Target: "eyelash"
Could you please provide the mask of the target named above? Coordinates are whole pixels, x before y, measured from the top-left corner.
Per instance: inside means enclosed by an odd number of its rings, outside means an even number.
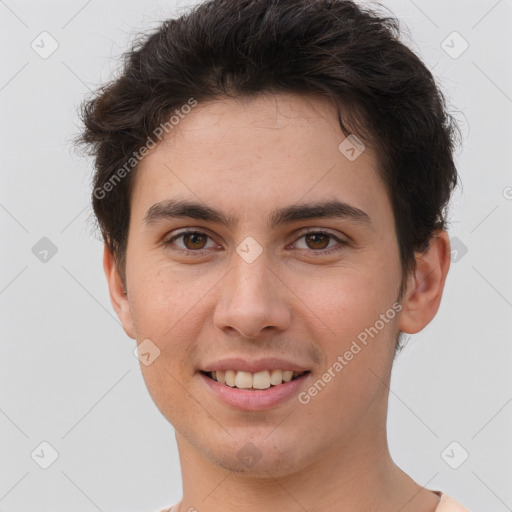
[[[315,234],[325,235],[338,242],[338,246],[328,249],[319,250],[309,249],[303,249],[319,256],[331,254],[343,250],[346,245],[348,245],[348,242],[339,239],[339,238],[328,232],[311,230],[311,231],[304,232],[296,239],[295,243],[302,238],[308,235]],[[210,239],[212,238],[205,233],[194,230],[187,230],[179,233],[164,241],[165,246],[172,246],[173,241],[187,235],[195,234],[208,237]],[[203,256],[210,250],[208,249],[191,250],[178,248],[173,250],[184,251],[186,256],[192,254],[195,256]]]

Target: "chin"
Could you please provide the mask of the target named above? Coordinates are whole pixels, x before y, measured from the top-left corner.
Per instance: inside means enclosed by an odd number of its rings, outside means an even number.
[[[245,432],[238,435],[230,430],[232,437],[224,432],[218,439],[206,438],[199,446],[195,443],[196,449],[214,464],[226,470],[241,474],[245,474],[249,477],[259,477],[264,478],[285,476],[293,473],[308,465],[309,456],[301,451],[302,443],[297,440],[284,429],[280,433],[272,432],[273,427],[267,427],[259,429],[251,429],[251,433]]]

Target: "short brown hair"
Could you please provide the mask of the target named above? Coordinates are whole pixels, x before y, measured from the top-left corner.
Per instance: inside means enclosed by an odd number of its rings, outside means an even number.
[[[327,96],[337,104],[340,127],[346,135],[353,133],[366,144],[376,149],[380,165],[379,172],[386,184],[392,204],[403,275],[415,268],[414,252],[426,250],[433,232],[446,226],[446,210],[450,196],[457,183],[457,173],[452,156],[457,128],[431,73],[416,55],[399,40],[400,28],[397,18],[382,16],[349,0],[210,0],[196,6],[179,18],[166,20],[153,32],[136,41],[125,55],[123,70],[119,77],[102,86],[81,105],[80,116],[85,128],[75,142],[85,145],[95,158],[92,201],[95,216],[106,244],[113,253],[125,286],[125,263],[130,212],[130,198],[136,166],[100,198],[97,194],[147,141],[159,126],[167,122],[174,111],[194,98],[198,103],[228,96],[246,96],[270,92],[283,92]]]

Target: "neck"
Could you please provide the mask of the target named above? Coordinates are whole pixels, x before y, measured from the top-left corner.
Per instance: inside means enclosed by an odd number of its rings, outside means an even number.
[[[176,431],[183,481],[183,498],[178,512],[208,510],[208,512],[234,512],[242,509],[247,512],[259,512],[263,510],[280,510],[285,511],[306,510],[312,512],[338,512],[342,511],[361,512],[397,512],[435,512],[440,497],[418,485],[393,462],[389,454],[385,425],[379,429],[369,428],[365,431],[359,429],[356,434],[344,443],[330,446],[328,451],[321,453],[308,465],[286,474],[274,475],[264,470],[256,474],[252,472],[234,472],[224,468],[203,456],[182,436]]]

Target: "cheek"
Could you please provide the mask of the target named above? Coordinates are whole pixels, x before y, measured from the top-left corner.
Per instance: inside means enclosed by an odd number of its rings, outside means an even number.
[[[199,275],[198,268],[178,270],[169,264],[154,264],[146,265],[144,273],[140,272],[137,279],[133,280],[133,292],[130,306],[139,343],[146,339],[151,340],[159,351],[158,356],[151,365],[145,366],[141,361],[141,370],[148,389],[155,403],[166,417],[173,418],[181,414],[192,415],[190,399],[186,392],[195,373],[195,355],[201,351],[196,340],[201,339],[201,331],[205,329],[207,318],[204,299],[218,280],[218,276]]]
[[[392,307],[397,297],[399,276],[397,271],[380,269],[374,264],[364,268],[331,268],[307,279],[296,279],[296,285],[294,291],[298,297],[305,298],[297,304],[301,304],[301,314],[310,319],[321,331],[326,333],[325,341],[332,340],[332,348],[338,348],[356,337],[364,329],[373,325],[388,309]]]
[[[133,281],[133,292],[130,306],[139,344],[148,338],[156,347],[157,357],[149,365],[145,365],[141,359],[140,367],[147,388],[155,404],[164,416],[174,424],[179,425],[181,417],[186,418],[201,417],[201,408],[196,409],[196,405],[188,393],[190,382],[194,374],[193,355],[197,350],[196,340],[204,322],[200,322],[197,317],[201,309],[200,299],[204,294],[193,285],[193,280],[177,277],[177,272],[159,272],[156,266],[151,266],[144,274],[140,273],[138,280]]]
[[[386,271],[375,262],[364,268],[339,269],[326,280],[316,279],[309,281],[303,292],[309,298],[307,306],[302,313],[318,326],[317,342],[325,356],[325,361],[317,376],[316,385],[308,390],[304,400],[311,398],[310,411],[319,417],[324,417],[327,410],[333,422],[347,429],[370,408],[378,392],[382,389],[379,378],[384,379],[392,360],[397,326],[399,304],[395,303],[399,268]]]
[[[393,307],[395,295],[384,287],[378,287],[370,280],[364,280],[367,288],[362,286],[363,281],[359,279],[354,281],[344,280],[345,287],[343,291],[325,293],[310,307],[324,322],[316,322],[319,326],[317,342],[321,347],[325,357],[325,361],[300,402],[313,418],[336,426],[328,432],[351,431],[360,427],[379,394],[386,391],[380,381],[385,379],[392,360],[397,321],[397,312]],[[330,330],[320,331],[326,324]],[[310,289],[309,294],[316,294],[316,290]]]
[[[133,273],[130,285],[130,307],[138,337],[152,337],[162,343],[175,331],[183,330],[186,323],[188,328],[192,327],[195,310],[200,308],[200,302],[214,283],[213,279],[199,274],[191,269],[177,269],[167,262],[150,261],[141,263],[138,271]]]
[[[205,410],[189,391],[191,384],[184,376],[179,373],[179,365],[171,365],[163,352],[150,366],[141,365],[142,374],[147,389],[154,403],[164,417],[179,431],[189,437],[194,437],[194,427],[199,424],[207,424],[212,430],[215,426],[209,424],[209,418],[205,418]]]

